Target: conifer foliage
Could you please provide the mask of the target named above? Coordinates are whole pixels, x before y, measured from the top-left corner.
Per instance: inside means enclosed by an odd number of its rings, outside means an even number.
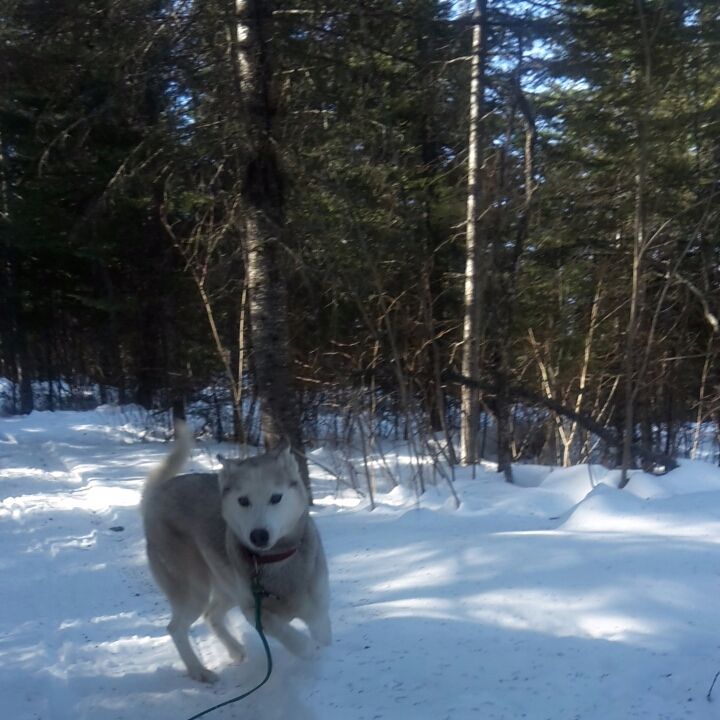
[[[700,439],[689,423],[720,428],[718,356],[720,184],[720,10],[713,0],[554,0],[451,2],[428,0],[313,1],[9,0],[0,9],[0,376],[10,381],[5,411],[21,412],[68,403],[64,388],[95,387],[100,398],[177,411],[200,396],[232,409],[230,424],[218,410],[216,430],[252,441],[288,437],[297,446],[331,432],[370,445],[383,433],[403,434],[420,447],[441,439],[449,461],[495,456],[509,481],[512,461],[529,458],[565,464],[592,456],[624,467],[669,465],[678,454],[698,452]],[[468,296],[469,267],[478,282]],[[481,21],[482,49],[472,43]],[[468,192],[474,192],[471,230]]]

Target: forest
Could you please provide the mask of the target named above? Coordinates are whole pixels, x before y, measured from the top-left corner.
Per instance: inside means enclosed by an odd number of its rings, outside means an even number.
[[[90,403],[133,403],[182,416],[189,405],[203,408],[215,436],[272,444],[284,435],[297,447],[350,438],[367,447],[384,437],[411,439],[423,453],[438,446],[452,464],[492,457],[510,482],[515,461],[567,465],[591,459],[622,468],[666,469],[699,451],[702,436],[720,437],[720,307],[720,5],[714,0],[362,0],[123,0],[5,0],[0,7],[0,369],[3,413],[85,407]]]

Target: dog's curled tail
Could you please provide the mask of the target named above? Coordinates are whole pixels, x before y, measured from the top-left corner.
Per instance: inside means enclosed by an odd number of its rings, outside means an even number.
[[[153,488],[162,482],[171,478],[180,473],[190,456],[193,445],[193,434],[186,422],[179,420],[175,422],[175,441],[171,451],[160,464],[151,472],[146,480],[143,492],[143,500]]]

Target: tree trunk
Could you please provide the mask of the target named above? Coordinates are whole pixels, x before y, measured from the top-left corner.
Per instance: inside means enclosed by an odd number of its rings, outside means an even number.
[[[28,414],[34,410],[34,403],[31,379],[30,358],[27,345],[26,328],[21,313],[20,293],[17,284],[17,266],[13,249],[5,239],[5,234],[10,226],[9,189],[5,168],[6,157],[3,138],[0,134],[0,221],[3,225],[0,238],[0,347],[3,353],[2,363],[10,373],[13,384],[12,413]]]
[[[309,489],[309,476],[303,448],[299,409],[293,385],[288,333],[287,295],[281,259],[284,224],[284,188],[274,131],[277,103],[271,52],[273,3],[269,0],[236,0],[237,25],[236,34],[239,81],[243,103],[239,110],[245,116],[248,147],[248,155],[242,190],[245,209],[244,225],[247,265],[247,282],[253,362],[261,408],[261,424],[266,445],[271,448],[285,438],[295,451],[303,480]]]
[[[17,380],[20,390],[20,403],[19,410],[20,414],[30,414],[34,409],[34,398],[32,384],[32,376],[30,355],[27,345],[27,339],[22,324],[19,324],[16,336],[18,351],[16,362],[17,371],[18,375]]]
[[[646,125],[650,89],[651,67],[649,39],[645,22],[643,0],[636,0],[642,39],[643,60],[638,85],[642,90],[640,94],[637,124],[637,154],[632,267],[632,279],[629,317],[626,331],[623,376],[625,388],[623,441],[620,488],[624,488],[629,480],[628,470],[634,465],[632,450],[634,439],[636,383],[641,382],[641,378],[635,377],[636,371],[635,358],[642,307],[643,281],[641,264],[646,242],[646,200],[647,148]]]
[[[711,365],[714,359],[714,354],[712,350],[714,337],[711,333],[708,340],[700,383],[699,394],[693,438],[690,458],[694,460],[698,459],[701,443],[702,426],[705,421],[705,400],[707,392],[708,378]],[[668,422],[668,437],[670,434],[670,422]],[[670,417],[670,405],[667,412]]]
[[[483,192],[481,167],[484,142],[483,126],[485,83],[484,79],[487,49],[487,33],[486,28],[487,0],[477,0],[473,18],[472,56],[470,99],[470,122],[468,152],[468,190],[466,228],[466,252],[462,360],[462,375],[476,379],[479,368],[484,259],[486,242],[482,226],[482,214]],[[461,390],[461,461],[464,465],[475,463],[479,459],[478,452],[480,405],[480,392],[477,387],[464,385]]]
[[[513,435],[511,402],[509,396],[513,316],[517,300],[517,285],[519,262],[525,247],[529,231],[535,186],[535,145],[536,131],[534,114],[522,90],[524,42],[521,34],[518,38],[518,60],[516,72],[516,103],[522,114],[525,127],[524,162],[524,199],[518,217],[514,243],[506,271],[496,273],[502,282],[502,304],[497,310],[498,322],[496,344],[495,374],[498,391],[496,398],[496,408],[498,451],[498,471],[502,472],[507,482],[512,483]],[[502,251],[499,247],[497,257],[503,257]]]

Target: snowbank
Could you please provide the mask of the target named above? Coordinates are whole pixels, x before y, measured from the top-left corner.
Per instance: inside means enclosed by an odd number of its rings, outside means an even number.
[[[275,669],[269,684],[243,703],[214,713],[217,719],[243,717],[270,720],[439,720],[561,719],[717,720],[716,707],[704,699],[718,663],[718,641],[712,629],[719,626],[717,552],[720,541],[720,471],[709,464],[687,463],[662,478],[634,473],[627,489],[617,490],[618,474],[596,466],[561,469],[518,467],[516,485],[507,485],[489,466],[458,470],[456,488],[462,502],[458,511],[441,483],[418,499],[406,453],[388,448],[384,462],[399,470],[400,485],[377,496],[377,510],[332,474],[314,466],[315,514],[330,562],[334,644],[314,660],[297,660],[273,642]],[[138,409],[102,407],[92,412],[33,413],[29,417],[0,419],[0,607],[0,699],[3,717],[14,720],[129,720],[140,717],[180,720],[250,687],[263,674],[263,652],[250,627],[237,615],[232,622],[247,643],[249,660],[241,666],[232,664],[203,624],[193,631],[202,656],[221,677],[218,687],[201,687],[187,678],[166,631],[169,608],[147,572],[137,505],[144,476],[168,449],[151,430],[148,416]],[[219,445],[198,443],[190,467],[210,468]],[[320,448],[312,453],[323,464],[333,463],[333,454]]]

